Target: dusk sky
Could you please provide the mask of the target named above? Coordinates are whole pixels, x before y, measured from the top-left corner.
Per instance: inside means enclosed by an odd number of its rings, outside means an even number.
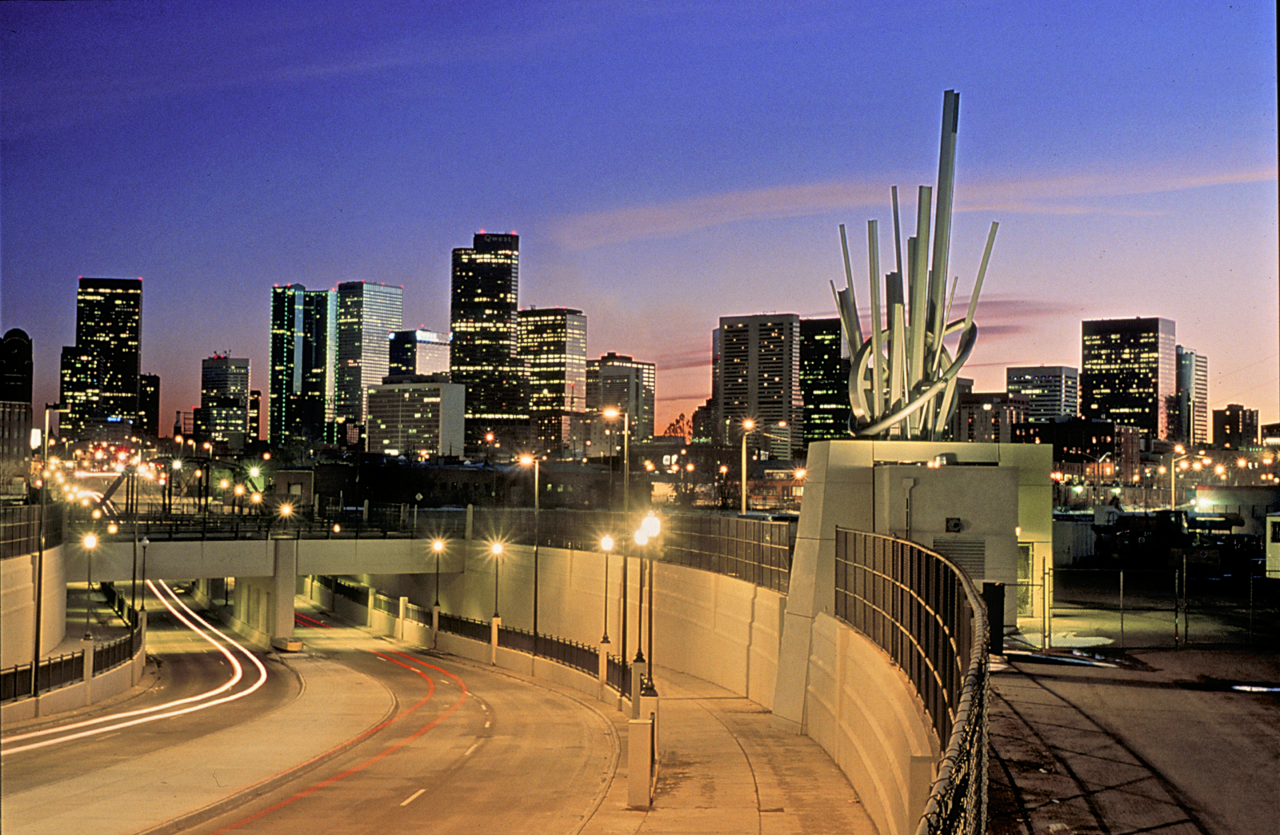
[[[602,3],[122,2],[0,3],[0,325],[25,329],[35,342],[35,413],[58,398],[58,351],[73,343],[77,276],[144,277],[143,371],[162,376],[161,431],[199,402],[200,360],[216,352],[251,358],[253,387],[267,391],[270,287],[279,282],[326,288],[353,279],[404,285],[406,326],[448,331],[450,252],[482,229],[521,234],[520,306],[581,308],[588,316],[589,357],[613,350],[658,364],[658,429],[710,396],[710,335],[720,316],[775,312],[834,316],[829,280],[844,284],[837,224],[848,225],[857,299],[867,300],[866,220],[880,220],[883,264],[891,264],[890,185],[900,186],[906,232],[913,231],[916,187],[935,182],[943,91],[961,92],[951,270],[967,300],[991,220],[1001,223],[977,316],[979,341],[963,373],[982,391],[1003,390],[1006,365],[1079,365],[1081,319],[1159,316],[1175,320],[1177,342],[1209,357],[1211,409],[1237,402],[1279,420],[1276,16],[1274,2],[691,2]]]

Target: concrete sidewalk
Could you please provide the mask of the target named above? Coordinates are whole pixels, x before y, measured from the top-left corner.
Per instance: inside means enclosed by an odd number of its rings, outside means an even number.
[[[656,798],[650,810],[627,807],[626,751],[620,759],[619,771],[599,809],[580,831],[585,835],[629,835],[633,833],[733,833],[756,832],[774,835],[809,833],[876,833],[875,828],[847,779],[827,754],[813,740],[773,729],[769,712],[757,704],[703,680],[658,666],[654,674],[659,695],[659,775]],[[600,707],[613,720],[625,747],[628,716]]]
[[[1087,667],[1017,661],[993,673],[990,728],[993,755],[990,769],[991,833],[998,834],[1153,831],[1207,835],[1274,835],[1280,811],[1280,692],[1243,692],[1232,685],[1280,686],[1280,651],[1183,649],[1136,652],[1115,658],[1112,666]]]

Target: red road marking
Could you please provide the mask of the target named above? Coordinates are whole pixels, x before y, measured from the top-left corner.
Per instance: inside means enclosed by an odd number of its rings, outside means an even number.
[[[442,668],[401,652],[394,654],[428,669],[437,671],[455,681],[462,691],[457,701],[438,717],[399,742],[364,761],[338,774],[319,782],[276,804],[218,830],[213,835],[232,831],[289,805],[329,785],[365,769],[423,735],[454,713],[469,696],[469,691],[464,682],[456,675]],[[433,679],[427,674],[383,653],[374,651],[375,655],[413,672],[428,682],[430,686],[428,694],[410,708],[355,737],[357,742],[366,738],[414,712],[432,697],[435,687]],[[310,763],[330,755],[336,751],[336,747],[313,758]],[[316,620],[317,625],[328,626]]]

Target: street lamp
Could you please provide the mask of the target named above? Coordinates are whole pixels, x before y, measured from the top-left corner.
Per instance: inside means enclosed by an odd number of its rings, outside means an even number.
[[[436,560],[435,593],[434,606],[439,607],[439,587],[440,565],[440,558],[442,553],[445,549],[446,544],[444,540],[438,538],[432,541],[432,549],[435,555]]]
[[[742,422],[741,455],[741,514],[745,516],[748,511],[747,441],[749,433],[755,429],[756,423],[752,418],[745,418]]]
[[[494,598],[494,618],[499,618],[499,607],[498,603],[499,599],[499,580],[500,558],[503,552],[503,544],[500,542],[493,542],[489,548],[494,559],[495,569]]]
[[[144,537],[139,544],[142,546],[142,569],[141,574],[143,582],[143,595],[141,599],[141,611],[145,612],[146,588],[147,577],[146,566],[146,560],[147,548],[150,543],[148,538]]]
[[[614,541],[611,536],[605,535],[601,540],[601,548],[604,553],[604,602],[603,625],[603,635],[601,643],[606,644],[610,643],[608,635],[608,584],[609,562],[610,553],[614,545]]]
[[[522,467],[533,466],[534,480],[534,507],[535,511],[533,583],[533,632],[536,640],[538,633],[539,564],[540,479],[539,461],[537,456],[524,454],[519,457],[519,462]]]
[[[624,513],[629,512],[629,496],[630,492],[629,469],[629,413],[621,410],[615,406],[605,407],[601,414],[607,420],[612,421],[621,416],[623,420],[624,460]]]
[[[650,551],[649,562],[648,636],[648,643],[650,650],[645,691],[642,695],[657,696],[653,681],[654,651],[653,626],[654,606],[654,592],[656,584],[656,577],[653,557]],[[640,530],[646,540],[643,544],[647,544],[657,538],[661,532],[661,520],[651,511],[642,521]]]
[[[82,543],[86,551],[86,599],[85,604],[86,608],[85,623],[85,640],[93,641],[93,637],[90,628],[91,592],[91,563],[92,553],[98,544],[98,537],[91,532],[83,536]]]

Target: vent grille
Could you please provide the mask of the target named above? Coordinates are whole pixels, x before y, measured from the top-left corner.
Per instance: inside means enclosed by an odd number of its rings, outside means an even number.
[[[933,550],[947,558],[962,569],[971,579],[979,580],[986,575],[985,556],[985,538],[977,537],[936,537],[933,542]]]

